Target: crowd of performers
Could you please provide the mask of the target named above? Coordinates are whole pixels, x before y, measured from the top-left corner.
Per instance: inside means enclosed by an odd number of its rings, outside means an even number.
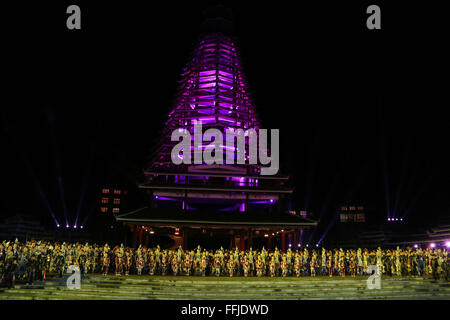
[[[0,278],[4,283],[19,278],[31,283],[35,280],[44,280],[47,274],[56,274],[62,276],[70,265],[78,266],[82,274],[98,273],[103,274],[125,275],[136,274],[162,275],[243,276],[283,276],[347,276],[353,277],[371,273],[368,266],[375,265],[380,274],[391,276],[430,276],[449,279],[449,269],[448,252],[444,249],[421,249],[401,248],[383,250],[379,248],[375,250],[360,249],[352,250],[335,249],[327,250],[323,248],[315,250],[301,249],[282,252],[276,248],[274,251],[263,250],[224,250],[223,248],[213,251],[197,248],[193,250],[184,250],[180,248],[172,250],[161,250],[159,246],[155,248],[145,248],[141,246],[136,249],[120,246],[111,247],[107,244],[100,246],[95,244],[67,243],[32,241],[24,243],[17,241],[0,243]]]

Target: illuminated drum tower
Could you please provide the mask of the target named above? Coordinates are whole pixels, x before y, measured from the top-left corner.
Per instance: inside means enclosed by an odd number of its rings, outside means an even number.
[[[178,141],[171,141],[171,135],[174,130],[186,130],[193,134],[195,124],[201,123],[204,131],[210,128],[219,129],[225,136],[225,129],[241,129],[245,131],[249,129],[260,129],[260,123],[247,84],[235,39],[224,32],[212,32],[201,36],[189,62],[184,70],[174,105],[164,125],[160,142],[156,147],[148,167],[145,171],[146,181],[138,185],[149,193],[149,206],[115,217],[128,226],[133,233],[133,245],[140,243],[145,245],[157,235],[172,238],[166,245],[173,247],[180,245],[186,248],[200,246],[214,248],[218,245],[231,248],[267,247],[272,248],[275,244],[281,249],[298,246],[298,236],[300,229],[315,226],[317,222],[299,216],[286,210],[286,196],[291,195],[294,189],[288,185],[289,177],[279,173],[275,175],[261,175],[261,165],[257,164],[206,164],[185,164],[175,165],[171,158],[171,151]],[[197,151],[191,146],[191,158],[197,152],[202,152],[210,142],[202,142]],[[248,160],[249,140],[245,138],[246,160]],[[229,146],[221,145],[225,154]]]

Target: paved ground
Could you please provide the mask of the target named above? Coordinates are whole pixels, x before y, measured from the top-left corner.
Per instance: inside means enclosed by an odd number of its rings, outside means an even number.
[[[29,299],[46,300],[85,299],[95,300],[102,299],[213,299],[348,299],[443,299],[450,300],[450,283],[423,278],[415,278],[381,277],[381,289],[368,290],[367,285],[367,276],[353,278],[349,277],[288,277],[259,277],[219,277],[209,276],[205,277],[183,276],[111,276],[89,275],[81,280],[81,289],[68,289],[66,285],[67,275],[63,278],[48,278],[43,282],[35,282],[32,286],[16,285],[16,288],[0,292],[0,299]]]

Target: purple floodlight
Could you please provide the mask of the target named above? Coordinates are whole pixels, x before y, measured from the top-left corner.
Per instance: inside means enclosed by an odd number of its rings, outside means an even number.
[[[418,246],[417,244],[416,244],[414,244],[414,248],[416,248],[417,250]]]
[[[450,241],[446,241],[445,246],[448,248],[450,248]]]
[[[430,243],[429,247],[431,248],[435,248],[436,246],[436,244],[434,243]]]

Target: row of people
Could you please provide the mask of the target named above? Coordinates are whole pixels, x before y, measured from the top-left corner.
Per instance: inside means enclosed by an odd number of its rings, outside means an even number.
[[[362,249],[350,250],[337,249],[327,250],[323,248],[319,250],[294,250],[288,249],[285,253],[279,250],[269,251],[265,249],[257,250],[252,249],[243,251],[238,249],[228,250],[221,248],[215,251],[198,248],[191,250],[176,249],[146,248],[140,246],[136,250],[122,245],[110,248],[108,244],[101,246],[95,244],[67,243],[32,241],[22,243],[17,240],[13,243],[4,241],[0,245],[0,274],[7,275],[12,274],[27,281],[42,280],[50,273],[62,275],[70,265],[78,266],[83,274],[94,273],[122,275],[141,274],[159,275],[272,276],[310,276],[323,275],[330,276],[353,277],[370,273],[369,266],[374,264],[380,274],[392,276],[421,276],[448,277],[449,270],[448,253],[445,249],[423,249],[400,248],[383,250],[379,248],[375,250]]]

